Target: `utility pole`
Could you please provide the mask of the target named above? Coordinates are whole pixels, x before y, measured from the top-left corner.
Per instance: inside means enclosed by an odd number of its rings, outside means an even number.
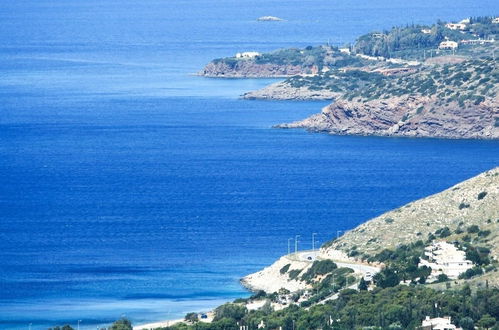
[[[312,233],[312,249],[315,254],[315,236],[318,234],[316,233]]]
[[[298,239],[300,236],[301,235],[296,235],[295,238],[295,254],[297,253],[298,249]]]
[[[291,254],[290,245],[290,241],[294,239],[292,238],[288,238],[288,255]]]

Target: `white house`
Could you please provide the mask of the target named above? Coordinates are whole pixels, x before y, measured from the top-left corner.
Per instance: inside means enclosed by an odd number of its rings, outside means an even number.
[[[262,55],[258,52],[243,52],[241,53],[237,53],[235,57],[241,59],[246,59],[255,58],[257,56]]]
[[[421,32],[424,34],[431,34],[432,30],[428,28],[423,28],[425,29],[421,29]]]
[[[448,28],[452,30],[465,30],[467,26],[466,24],[460,23],[449,23],[445,25]]]
[[[444,41],[440,43],[438,48],[441,49],[449,49],[453,50],[458,48],[458,43],[454,41]]]
[[[342,53],[349,54],[351,53],[350,48],[346,47],[342,48],[339,48],[339,51]]]
[[[456,330],[460,329],[455,326],[455,325],[451,323],[451,317],[449,316],[441,318],[431,318],[428,316],[426,316],[426,319],[422,321],[422,329],[425,330]]]
[[[497,18],[492,19],[492,23],[495,24],[499,24],[499,17],[495,17]]]
[[[466,255],[464,251],[459,250],[452,244],[445,242],[436,242],[425,248],[425,254],[428,258],[428,260],[422,259],[420,261],[419,266],[426,266],[432,268],[432,277],[437,278],[439,274],[444,274],[452,279],[456,279],[460,274],[473,267],[472,261],[466,259]]]

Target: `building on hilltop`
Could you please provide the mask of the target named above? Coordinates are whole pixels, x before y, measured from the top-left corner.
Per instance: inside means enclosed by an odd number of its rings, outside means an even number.
[[[466,255],[464,251],[459,250],[452,244],[445,242],[434,242],[433,244],[425,248],[425,255],[429,260],[421,259],[419,265],[420,266],[426,266],[432,269],[431,277],[435,279],[441,274],[445,274],[452,279],[457,279],[460,274],[473,267],[472,261],[466,259]]]
[[[441,49],[449,49],[453,50],[458,48],[458,43],[454,41],[444,41],[440,43],[438,48]]]
[[[465,30],[467,26],[466,24],[460,23],[449,23],[444,26],[448,28],[448,29],[455,30]]]
[[[426,316],[426,319],[422,321],[422,325],[420,329],[423,330],[459,330],[462,328],[458,328],[453,324],[451,322],[451,318],[452,317],[448,316],[441,318],[431,318],[428,316]]]
[[[257,56],[262,55],[258,52],[243,52],[241,53],[237,53],[235,57],[241,59],[248,59],[255,58]]]

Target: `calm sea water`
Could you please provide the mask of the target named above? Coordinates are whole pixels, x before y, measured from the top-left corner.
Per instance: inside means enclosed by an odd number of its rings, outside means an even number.
[[[381,0],[359,1],[254,1],[159,0],[133,1],[22,0],[0,2],[0,329],[35,329],[82,320],[81,327],[90,329],[125,315],[137,323],[179,317],[190,311],[201,311],[248,293],[238,283],[239,277],[263,267],[287,251],[287,238],[302,234],[301,248],[309,248],[313,231],[321,242],[391,208],[441,190],[499,164],[499,142],[487,141],[463,141],[332,136],[269,128],[272,124],[300,119],[318,111],[325,102],[266,102],[238,100],[240,93],[264,86],[273,80],[215,80],[191,76],[211,59],[247,50],[266,51],[282,47],[315,45],[327,42],[340,45],[365,32],[407,23],[421,23],[498,13],[499,5],[496,1],[403,1]],[[280,16],[288,21],[277,23],[256,23],[255,18],[265,15]]]

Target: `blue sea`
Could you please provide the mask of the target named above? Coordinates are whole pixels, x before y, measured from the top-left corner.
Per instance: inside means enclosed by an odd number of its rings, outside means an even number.
[[[280,48],[325,44],[344,45],[363,33],[408,23],[431,23],[437,20],[457,20],[470,16],[499,14],[499,3],[494,0],[411,1],[394,0],[287,0],[141,0],[7,0],[0,2],[0,329],[40,329],[68,323],[92,330],[125,315],[136,324],[180,317],[191,311],[205,311],[225,301],[250,294],[239,285],[238,279],[267,265],[287,251],[287,239],[301,234],[300,249],[310,249],[313,232],[321,243],[385,211],[439,191],[499,164],[499,141],[419,139],[333,136],[302,131],[271,129],[273,124],[301,119],[319,111],[325,102],[268,102],[239,100],[241,93],[262,87],[276,80],[219,80],[192,76],[213,58],[228,56],[240,51],[268,51]],[[266,15],[283,17],[283,22],[256,22],[256,18]]]

